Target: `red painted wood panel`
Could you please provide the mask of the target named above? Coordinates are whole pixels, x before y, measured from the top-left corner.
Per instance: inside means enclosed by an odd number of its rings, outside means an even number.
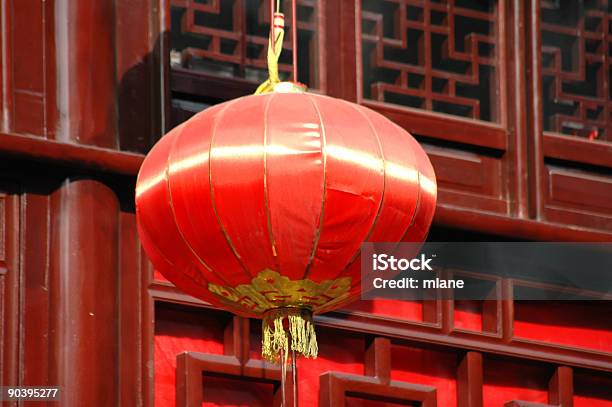
[[[516,301],[514,308],[514,336],[518,338],[539,341],[552,344],[575,347],[608,353],[612,353],[612,319],[608,317],[612,312],[612,304],[608,301],[578,301],[574,302],[564,301]]]
[[[545,207],[546,217],[552,221],[579,224],[598,229],[612,229],[612,177],[586,171],[567,169],[556,167],[546,167],[547,175],[544,179],[548,189]]]
[[[532,364],[522,361],[518,361],[488,358],[485,357],[483,364],[483,397],[486,406],[502,406],[506,403],[515,400],[539,403],[547,403],[548,399],[548,385],[549,377],[552,373],[552,369],[544,365]]]
[[[395,380],[417,384],[432,386],[436,388],[437,399],[438,405],[451,406],[457,404],[457,367],[459,362],[457,353],[451,350],[446,349],[444,350],[415,347],[408,345],[395,345],[391,347],[391,379]]]
[[[0,186],[0,378],[1,384],[64,384],[69,392],[62,405],[171,405],[201,395],[207,405],[278,404],[279,369],[261,362],[259,321],[242,321],[178,292],[151,269],[137,244],[133,205],[133,183],[142,155],[119,153],[117,148],[145,152],[163,125],[161,104],[171,104],[171,97],[207,105],[251,92],[258,82],[238,63],[235,74],[223,77],[178,69],[172,73],[171,96],[161,81],[168,51],[163,33],[170,18],[168,2],[124,1],[116,4],[25,0],[6,3],[3,12],[2,86],[5,92],[0,143],[0,178],[12,180]],[[553,1],[463,2],[450,11],[446,3],[411,1],[304,0],[301,17],[314,53],[307,71],[322,92],[369,105],[424,139],[441,181],[438,221],[507,238],[572,239],[606,238],[612,212],[608,140],[590,141],[578,135],[544,132],[542,73],[551,78],[553,65],[542,66],[539,9],[554,7]],[[321,359],[299,361],[301,405],[448,405],[473,406],[536,403],[587,406],[612,406],[612,353],[607,303],[512,303],[495,300],[487,302],[443,301],[401,302],[378,300],[355,304],[342,311],[318,317]],[[389,85],[417,92],[426,100],[421,108],[399,106],[391,100],[368,101],[363,92],[364,56],[363,42],[379,42],[377,27],[391,26],[399,24],[430,35],[460,40],[425,50],[429,58],[487,66],[495,68],[488,120],[472,101],[484,96],[474,94],[464,100],[451,93],[463,80],[477,86],[483,78],[428,69],[421,89],[399,79]],[[449,106],[433,103],[449,97],[470,109],[469,118],[439,113]],[[485,22],[484,37],[463,35],[478,27],[451,26],[452,16]],[[382,32],[384,46],[411,52],[419,47],[389,42],[398,32]],[[496,48],[493,57],[466,52],[465,44]],[[246,21],[224,10],[222,19],[207,22]],[[191,388],[176,387],[176,379],[186,379],[191,374]],[[388,64],[394,56],[375,55],[377,65]],[[266,39],[265,24],[257,27],[259,42]],[[602,34],[602,25],[593,24],[588,35]],[[71,106],[57,124],[58,107]],[[228,0],[199,5],[227,7]],[[478,13],[472,9],[490,4],[495,8]],[[607,22],[601,9],[590,17]],[[435,51],[445,47],[454,53],[433,55]],[[260,43],[257,65],[264,60]],[[451,230],[461,239],[464,231],[457,228]],[[426,57],[412,66],[427,66]]]
[[[0,184],[0,248],[2,255],[0,261],[0,372],[0,382],[4,385],[14,385],[18,383],[18,373],[19,359],[18,355],[19,343],[19,291],[19,279],[20,275],[17,255],[19,251],[18,231],[19,217],[18,199],[15,195],[16,185],[2,180]]]
[[[319,327],[320,358],[316,360],[301,359],[297,362],[300,391],[300,405],[337,405],[334,397],[342,395],[341,400],[367,406],[405,404],[413,398],[403,388],[435,389],[435,396],[440,405],[503,405],[514,400],[516,406],[531,403],[549,403],[553,400],[572,398],[578,403],[592,402],[597,406],[612,406],[612,396],[600,386],[608,380],[608,373],[582,369],[576,371],[576,392],[572,391],[573,372],[562,369],[563,375],[557,376],[557,364],[477,353],[466,362],[462,348],[420,344],[410,341],[389,342],[382,338],[371,341],[365,336],[347,331]],[[259,321],[250,321],[247,342],[244,336],[236,336],[236,325],[228,314],[202,309],[159,304],[155,344],[156,384],[156,401],[165,405],[174,405],[176,359],[183,351],[198,352],[210,361],[200,384],[205,405],[230,406],[239,398],[256,404],[273,396],[249,371],[261,365]],[[213,355],[236,355],[236,349],[244,346],[249,348],[247,359],[232,359],[224,362]],[[220,390],[231,383],[240,383],[244,383],[234,399],[232,392],[227,392],[222,398]],[[230,381],[207,381],[209,377],[217,372],[245,372],[231,374]],[[481,396],[484,404],[456,404],[460,394],[476,403]],[[518,310],[517,319],[525,312],[536,314],[533,310]],[[233,363],[238,363],[244,367],[235,371]],[[547,343],[561,342],[548,338]],[[332,380],[332,387],[327,386],[327,380]],[[585,311],[577,308],[576,315]],[[587,335],[584,331],[573,335]],[[567,310],[559,310],[563,316]],[[562,332],[554,329],[550,333]],[[467,399],[461,396],[462,403]]]
[[[4,9],[4,17],[7,25],[3,34],[6,38],[5,59],[3,70],[11,82],[6,85],[10,100],[5,100],[7,104],[6,108],[11,110],[9,126],[16,132],[30,134],[47,138],[53,138],[55,113],[53,103],[55,99],[54,38],[53,1],[26,0],[17,2],[10,2]]]

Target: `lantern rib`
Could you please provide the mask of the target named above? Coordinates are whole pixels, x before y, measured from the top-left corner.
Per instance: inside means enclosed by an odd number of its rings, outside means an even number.
[[[417,195],[416,204],[414,210],[412,214],[410,223],[408,225],[405,230],[402,234],[400,239],[396,242],[396,246],[403,242],[408,233],[414,224],[419,207],[421,203],[421,193],[420,182],[421,172],[416,170],[417,174],[417,178],[419,182],[419,187],[417,190]],[[353,279],[350,290],[352,291],[356,287],[361,284],[361,279]],[[342,271],[339,275],[338,278],[343,276],[346,271],[348,270],[352,263],[349,263]]]
[[[381,140],[370,119],[357,105],[351,104],[352,107],[360,114],[364,117],[375,137],[376,138],[380,153],[383,163],[383,187],[379,204],[376,216],[369,230],[364,239],[364,242],[368,240],[373,232],[382,211],[387,185],[387,163],[382,146]],[[353,257],[352,257],[343,271],[347,269],[356,259],[361,253],[361,245],[360,247]]]
[[[185,237],[181,229],[178,224],[175,211],[172,194],[172,191],[170,187],[170,176],[169,172],[170,168],[170,159],[174,150],[176,144],[187,126],[185,126],[181,131],[175,138],[172,143],[169,149],[165,167],[164,171],[166,187],[168,195],[170,210],[174,224],[175,224],[177,231],[182,240],[186,246],[196,259],[205,267],[207,271],[212,272],[212,268],[205,262],[199,256]]]
[[[212,166],[212,149],[219,122],[222,120],[225,113],[229,108],[238,102],[241,98],[230,101],[219,113],[219,115],[216,119],[212,129],[208,154],[208,168],[209,188],[209,192],[214,215],[228,245],[234,254],[237,261],[245,272],[248,278],[247,282],[250,281],[255,277],[245,265],[239,253],[233,244],[229,235],[219,215],[213,191]]]
[[[166,187],[168,192],[170,211],[178,233],[185,245],[202,266],[208,271],[212,273],[213,269],[200,257],[186,238],[178,224],[176,217],[174,205],[172,197],[172,190],[170,187],[170,178],[169,174],[170,166],[170,158],[172,157],[175,146],[181,137],[182,133],[187,127],[186,125],[177,136],[170,147],[166,163],[166,166],[164,171],[166,180]],[[226,284],[230,285],[230,281],[226,280],[222,275],[218,275],[218,278],[222,280]],[[222,111],[226,108],[224,107]]]
[[[326,137],[325,128],[319,107],[317,105],[310,95],[306,94],[309,100],[313,106],[317,114],[318,120],[319,120],[321,140],[321,154],[323,166],[323,190],[321,208],[319,219],[319,224],[316,231],[311,254],[302,279],[306,279],[308,275],[312,265],[316,251],[318,247],[323,226],[327,188],[327,165],[326,142]]]
[[[396,244],[398,244],[402,242],[413,225],[415,221],[421,201],[421,190],[420,186],[417,190],[416,204],[412,213],[410,223],[406,227],[399,240]],[[338,275],[338,278],[344,276],[354,261],[358,258],[361,253],[361,248],[357,254]],[[351,286],[351,290],[355,288],[356,286],[361,284],[361,279],[353,279]],[[416,169],[418,185],[420,185],[421,172]],[[386,184],[386,178],[385,181]]]
[[[383,163],[383,189],[376,217],[365,237],[364,242],[367,241],[373,232],[381,213],[385,196],[387,184],[386,173],[386,168],[387,162],[385,159],[384,153],[380,139],[369,117],[357,106],[352,107],[361,114],[367,121],[368,125],[375,135],[378,143]],[[361,254],[361,245],[360,247],[350,260],[349,260],[345,266],[338,274],[336,278],[340,278],[344,277],[349,269]],[[352,290],[357,284],[361,284],[361,279],[353,279],[351,286]]]
[[[417,195],[416,204],[409,224],[398,242],[398,244],[404,241],[405,238],[410,230],[414,224],[419,208],[421,204],[421,195],[422,193],[420,185],[421,181],[421,172],[419,169],[417,172],[417,176],[419,188],[417,190]]]
[[[275,241],[272,229],[270,209],[269,204],[269,195],[267,181],[267,177],[268,173],[267,168],[267,151],[268,133],[269,129],[268,122],[269,107],[276,94],[271,94],[268,99],[264,108],[264,112],[263,153],[263,179],[264,199],[264,203],[268,233],[270,239],[273,256],[277,272],[281,273],[279,259]]]
[[[420,184],[421,186],[421,172],[419,168],[415,167],[416,172],[417,176],[417,184],[420,188],[417,188],[417,194],[415,206],[412,214],[410,222],[402,234],[400,239],[396,243],[399,244],[403,242],[408,233],[414,224],[419,208],[421,204],[421,193],[422,195]],[[403,129],[393,122],[395,131],[403,132]],[[413,135],[408,135],[411,137]]]

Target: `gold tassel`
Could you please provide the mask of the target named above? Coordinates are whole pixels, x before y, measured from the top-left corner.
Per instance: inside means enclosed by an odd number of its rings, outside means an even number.
[[[280,308],[267,311],[263,316],[262,353],[263,358],[271,362],[278,362],[282,353],[284,356],[283,364],[287,362],[288,352],[290,349],[306,357],[313,358],[317,358],[318,348],[315,330],[311,312],[307,309],[293,308]],[[285,319],[287,322],[287,330],[285,327]],[[289,341],[291,344],[289,348]]]

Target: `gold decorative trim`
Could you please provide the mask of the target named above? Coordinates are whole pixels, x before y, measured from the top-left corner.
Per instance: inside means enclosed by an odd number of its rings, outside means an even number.
[[[316,313],[318,309],[327,308],[348,298],[351,285],[351,277],[344,277],[333,280],[327,280],[317,283],[309,279],[297,280],[291,280],[275,271],[268,269],[264,269],[248,284],[244,284],[233,287],[223,286],[208,282],[208,290],[219,298],[221,302],[231,308],[241,308],[249,313],[262,314],[269,310],[280,308],[304,308]]]

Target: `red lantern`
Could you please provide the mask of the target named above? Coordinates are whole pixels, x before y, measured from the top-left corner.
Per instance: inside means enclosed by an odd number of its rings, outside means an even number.
[[[341,100],[309,93],[275,93],[247,96],[206,109],[162,138],[146,158],[139,173],[136,198],[139,229],[143,246],[157,269],[180,289],[196,297],[246,317],[264,317],[264,355],[271,360],[288,339],[274,329],[285,316],[303,338],[302,343],[292,343],[294,349],[310,357],[317,353],[309,314],[331,310],[358,298],[360,291],[360,245],[365,241],[424,241],[430,224],[436,201],[435,175],[426,154],[411,135],[379,114],[361,106]]]

